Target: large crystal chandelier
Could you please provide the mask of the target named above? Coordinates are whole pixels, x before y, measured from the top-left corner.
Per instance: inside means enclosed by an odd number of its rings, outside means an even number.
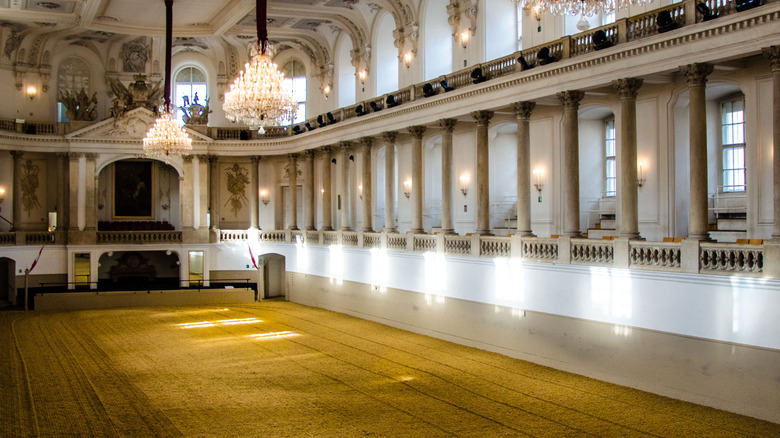
[[[172,32],[172,8],[173,0],[164,0],[166,8],[166,59],[165,70],[164,103],[159,110],[160,115],[147,133],[143,141],[144,155],[149,157],[166,158],[172,156],[180,156],[187,155],[192,151],[191,139],[184,130],[175,122],[170,101],[171,89],[170,90],[171,72]]]
[[[648,2],[651,0],[511,0],[516,3],[519,3],[522,8],[528,12],[532,11],[538,16],[543,13],[547,12],[559,15],[579,15],[586,17],[601,13],[601,14],[608,13],[614,10],[626,8],[633,5],[640,5]]]
[[[250,46],[251,59],[245,66],[245,71],[240,73],[225,96],[223,107],[227,118],[234,122],[240,122],[259,129],[260,134],[265,132],[264,127],[270,124],[290,123],[294,120],[297,104],[290,90],[284,84],[284,75],[277,70],[276,64],[272,62],[270,56],[267,52],[269,42],[267,36],[267,0],[256,0],[256,16],[258,41]]]

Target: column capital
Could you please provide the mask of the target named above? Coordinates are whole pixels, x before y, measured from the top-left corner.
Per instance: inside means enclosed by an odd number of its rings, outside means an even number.
[[[83,153],[77,152],[68,152],[68,156],[71,161],[78,161],[83,155]]]
[[[24,151],[14,150],[10,151],[9,150],[10,155],[15,159],[21,159],[24,155]]]
[[[585,93],[581,91],[577,90],[570,90],[557,93],[557,96],[565,108],[570,108],[577,109],[581,100],[584,98]]]
[[[326,157],[330,157],[332,153],[333,149],[331,146],[322,146],[320,149],[320,150]]]
[[[97,153],[85,153],[84,155],[88,161],[95,161],[99,156],[99,154]]]
[[[68,157],[68,153],[66,152],[58,152],[54,155],[58,158],[66,158]]]
[[[343,151],[349,151],[351,148],[352,147],[352,143],[348,141],[341,141],[343,142],[339,142],[338,145]]]
[[[494,115],[494,111],[481,110],[479,111],[474,111],[470,113],[472,117],[477,121],[477,125],[482,125],[487,126],[490,120]]]
[[[368,149],[373,145],[373,138],[368,136],[364,137],[361,137],[360,140],[361,145],[365,148]]]
[[[262,157],[261,156],[253,155],[255,156],[251,156],[250,159],[253,164],[256,164],[260,162]]]
[[[382,133],[382,138],[384,142],[390,145],[394,145],[397,139],[398,133],[395,131],[387,131]]]
[[[219,161],[219,156],[215,155],[208,155],[208,159],[211,163],[215,163]]]
[[[287,157],[290,162],[297,162],[297,161],[299,154],[297,153],[289,153],[288,152]]]
[[[536,105],[536,102],[526,101],[522,101],[520,102],[514,102],[511,106],[518,120],[529,120],[532,112]]]
[[[309,149],[303,152],[307,160],[313,160],[316,154],[316,150],[314,149]]]
[[[416,125],[415,126],[411,126],[407,128],[407,129],[409,133],[414,139],[421,140],[423,135],[426,130],[426,126]]]
[[[182,156],[183,163],[191,163],[193,159],[193,156],[191,155],[186,155]]]
[[[702,86],[706,85],[707,77],[713,72],[714,68],[712,64],[704,63],[692,63],[694,64],[685,65],[680,67],[681,73],[685,76],[689,86]]]
[[[199,161],[201,162],[205,162],[209,160],[210,158],[210,156],[206,154],[198,154],[200,155],[196,155]]]
[[[643,85],[643,79],[633,78],[625,78],[623,79],[613,80],[612,83],[613,86],[616,90],[621,100],[632,99],[636,99],[638,92],[639,88]]]
[[[780,46],[770,46],[772,47],[761,48],[762,52],[764,56],[770,60],[770,64],[773,72],[780,71]]]
[[[452,133],[457,122],[457,119],[450,118],[446,118],[444,119],[440,119],[438,122],[440,128],[441,128],[442,132],[450,133],[451,134]]]

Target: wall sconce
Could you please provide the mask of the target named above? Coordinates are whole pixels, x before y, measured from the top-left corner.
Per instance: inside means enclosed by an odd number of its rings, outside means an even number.
[[[539,196],[538,197],[538,202],[542,202],[541,194],[543,189],[544,181],[544,173],[543,169],[533,169],[533,177],[534,183],[533,181],[534,186],[538,192]]]
[[[403,182],[404,190],[404,194],[406,198],[410,198],[411,191],[412,187],[412,181],[413,180],[409,179]]]
[[[359,197],[362,201],[363,197],[363,188],[362,184],[359,184],[358,187],[358,191]]]
[[[362,91],[365,92],[365,81],[367,77],[367,73],[366,70],[360,70],[358,73],[358,79],[361,81]]]
[[[326,100],[328,99],[329,95],[331,90],[330,85],[325,85],[322,90]]]
[[[266,190],[264,189],[260,191],[260,198],[264,205],[266,205],[268,204],[270,200],[269,197],[269,192]]]
[[[28,97],[29,97],[31,101],[37,96],[37,89],[33,86],[31,85],[27,87],[26,93]]]
[[[639,161],[638,164],[637,181],[637,185],[641,188],[644,184],[646,180],[645,176],[644,175],[644,168],[645,164],[643,161]]]
[[[460,190],[464,196],[464,197],[467,195],[469,187],[470,179],[468,174],[464,174],[460,176],[459,181],[459,186]]]
[[[324,188],[321,188],[321,194],[324,194]]]
[[[403,61],[406,67],[406,68],[410,68],[410,67],[412,60],[412,53],[410,52],[406,52],[403,56]]]
[[[0,203],[1,205],[4,200],[6,191],[5,192],[5,188],[1,187],[0,188]],[[0,211],[2,211],[1,208]]]
[[[470,35],[469,30],[465,30],[460,33],[459,37],[460,39],[460,43],[464,50],[465,48],[466,50],[470,37]]]

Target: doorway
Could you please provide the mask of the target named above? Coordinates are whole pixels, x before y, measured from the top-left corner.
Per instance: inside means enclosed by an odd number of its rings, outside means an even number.
[[[0,257],[0,302],[8,302],[10,305],[15,306],[17,301],[16,274],[15,276],[16,267],[15,260],[4,257]]]
[[[286,266],[285,256],[278,254],[265,254],[258,258],[262,270],[261,272],[262,276],[259,293],[260,299],[280,297],[286,297],[286,284],[285,280]]]

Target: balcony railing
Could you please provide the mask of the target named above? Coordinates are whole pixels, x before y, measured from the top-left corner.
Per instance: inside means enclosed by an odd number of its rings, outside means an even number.
[[[518,58],[523,57],[525,61],[532,65],[536,65],[538,52],[545,47],[556,60],[573,58],[591,53],[598,49],[593,42],[593,34],[604,31],[606,38],[613,46],[654,36],[658,34],[657,16],[663,11],[668,11],[672,19],[678,27],[685,27],[704,21],[704,17],[696,11],[696,4],[701,0],[685,0],[678,3],[659,8],[646,13],[622,19],[613,23],[520,51],[504,57],[479,64],[439,77],[434,80],[416,84],[339,109],[330,112],[337,122],[362,116],[355,109],[361,105],[367,113],[373,112],[372,103],[380,110],[387,108],[387,96],[392,95],[400,105],[415,101],[423,96],[422,87],[428,82],[437,93],[441,90],[440,82],[444,80],[452,87],[457,89],[474,86],[471,75],[474,68],[479,67],[488,80],[514,74],[522,70]],[[289,127],[269,127],[261,137],[246,127],[209,127],[207,135],[216,140],[226,140],[230,141],[280,138],[294,135],[294,130]],[[0,130],[39,135],[58,134],[57,123],[33,121],[20,123],[13,119],[0,119]],[[717,0],[702,0],[710,9],[712,14],[721,17],[736,13],[735,1]],[[317,114],[300,124],[301,128],[306,122],[317,128]],[[776,2],[780,0],[763,0],[764,5]],[[304,128],[302,133],[308,132]]]

